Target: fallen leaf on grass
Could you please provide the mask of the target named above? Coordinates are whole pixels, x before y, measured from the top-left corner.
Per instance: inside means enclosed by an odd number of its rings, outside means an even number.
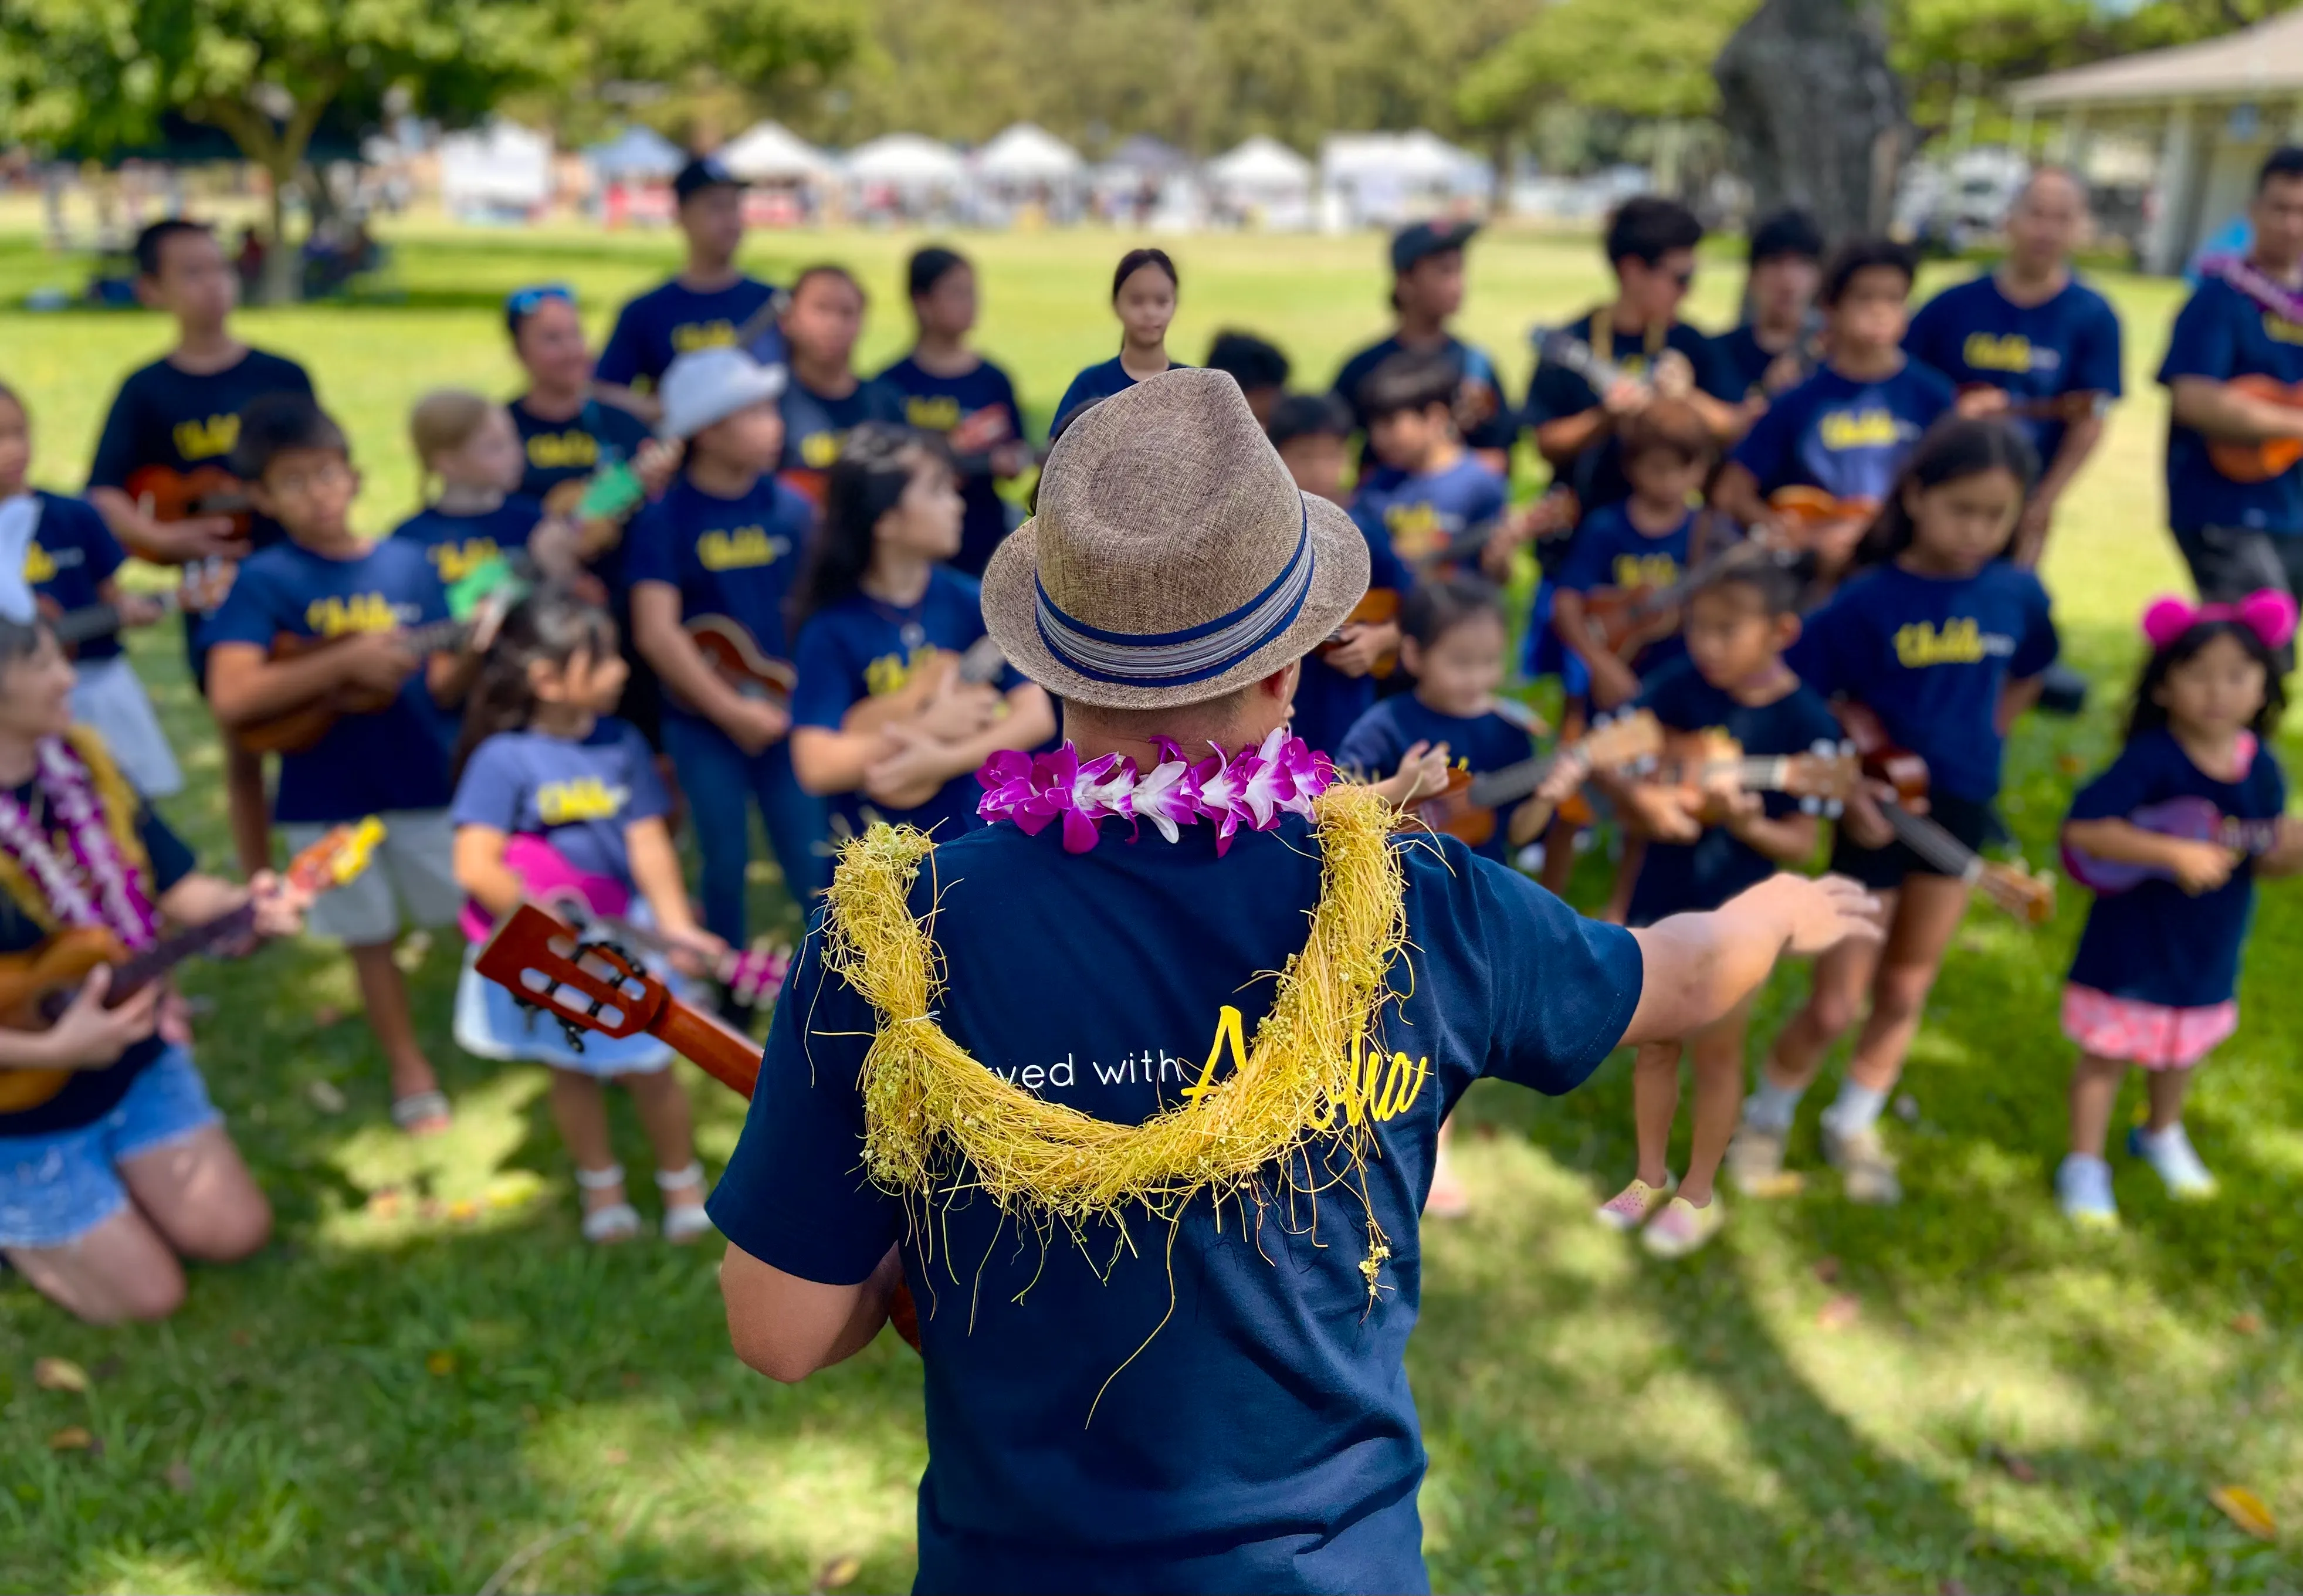
[[[194,1477],[188,1465],[181,1458],[170,1462],[163,1473],[163,1480],[171,1490],[180,1494],[189,1494],[194,1486]]]
[[[1995,1442],[1988,1449],[1989,1457],[2015,1482],[2024,1484],[2035,1483],[2039,1477],[2036,1466],[2023,1457]]]
[[[600,1455],[603,1462],[612,1466],[620,1466],[628,1461],[628,1455],[626,1449],[619,1447],[611,1447],[603,1449]]]
[[[90,1431],[83,1425],[71,1425],[55,1431],[47,1437],[46,1443],[51,1451],[97,1451],[97,1445]]]
[[[2209,1491],[2209,1499],[2231,1523],[2248,1534],[2267,1541],[2277,1538],[2277,1525],[2267,1507],[2253,1491],[2243,1486],[2224,1485]]]
[[[1816,1279],[1822,1283],[1828,1284],[1837,1280],[1841,1271],[1841,1262],[1835,1255],[1826,1255],[1816,1262],[1812,1268],[1812,1272]]]
[[[2250,1336],[2260,1334],[2264,1329],[2264,1321],[2259,1314],[2250,1311],[2244,1311],[2235,1315],[2231,1322],[2231,1329],[2239,1334]]]
[[[307,1095],[314,1105],[323,1112],[333,1115],[343,1112],[349,1104],[343,1092],[333,1083],[325,1079],[315,1079],[307,1086]]]
[[[861,1571],[861,1559],[853,1555],[843,1554],[829,1560],[823,1565],[817,1576],[815,1589],[819,1591],[830,1591],[842,1588],[853,1582]]]
[[[1828,1330],[1843,1330],[1852,1326],[1860,1317],[1860,1299],[1852,1294],[1839,1294],[1827,1300],[1818,1312],[1816,1322],[1819,1327]]]
[[[438,1350],[428,1355],[426,1360],[426,1367],[428,1372],[435,1377],[443,1377],[452,1372],[457,1365],[456,1356],[451,1350]]]
[[[89,1377],[82,1367],[73,1361],[59,1357],[41,1357],[35,1360],[33,1372],[34,1384],[43,1389],[84,1393],[89,1386]]]

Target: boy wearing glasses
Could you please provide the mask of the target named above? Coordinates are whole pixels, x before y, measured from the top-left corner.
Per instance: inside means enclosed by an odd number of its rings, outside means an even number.
[[[745,232],[743,183],[713,156],[691,159],[673,180],[678,224],[687,241],[687,260],[681,271],[662,285],[628,302],[620,313],[594,373],[600,397],[627,406],[652,421],[661,419],[661,407],[654,390],[675,358],[699,350],[740,342],[763,364],[780,364],[785,359],[781,337],[762,310],[776,299],[772,287],[738,270],[734,261]]]
[[[291,848],[305,847],[332,827],[377,814],[387,832],[367,871],[315,904],[309,928],[345,942],[355,967],[369,1024],[390,1067],[393,1122],[412,1135],[445,1129],[451,1110],[417,1039],[393,948],[402,928],[445,925],[456,917],[463,896],[453,877],[449,707],[460,701],[478,661],[477,651],[415,653],[408,631],[448,618],[447,598],[424,547],[410,538],[366,539],[352,532],[348,516],[360,483],[340,428],[307,397],[272,396],[244,413],[233,463],[261,511],[281,522],[288,539],[250,557],[209,628],[211,697],[220,722],[232,733],[345,692],[390,696],[383,709],[340,717],[311,747],[282,756],[276,814]],[[345,639],[333,646],[273,658],[273,644],[280,638]]]

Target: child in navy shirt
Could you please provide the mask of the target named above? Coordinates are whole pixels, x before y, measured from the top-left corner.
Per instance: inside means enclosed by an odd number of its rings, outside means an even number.
[[[902,396],[907,424],[943,437],[961,472],[965,509],[961,548],[950,563],[964,574],[980,578],[988,557],[1012,526],[1008,505],[997,490],[1031,466],[1031,452],[1014,386],[1005,371],[968,345],[977,314],[977,286],[972,265],[956,250],[932,246],[915,251],[907,266],[907,286],[918,333],[913,350],[876,379]]]
[[[2105,1227],[2117,1224],[2110,1168],[2103,1158],[2108,1122],[2130,1066],[2146,1071],[2149,1117],[2129,1135],[2129,1151],[2148,1161],[2178,1200],[2210,1197],[2216,1186],[2186,1136],[2181,1111],[2195,1068],[2239,1024],[2234,989],[2252,911],[2254,879],[2303,869],[2303,832],[2284,821],[2285,783],[2269,744],[2285,706],[2276,652],[2292,635],[2296,606],[2289,595],[2266,589],[2238,606],[2200,607],[2170,597],[2150,606],[2144,629],[2155,648],[2138,683],[2125,747],[2111,766],[2076,795],[2063,832],[2067,849],[2148,873],[2138,885],[2097,895],[2080,938],[2061,1006],[2064,1033],[2081,1048],[2071,1089],[2071,1147],[2056,1175],[2058,1203],[2075,1222]],[[2202,812],[2208,824],[2180,832],[2146,826],[2151,808],[2170,804]],[[2248,828],[2240,836],[2214,835],[2225,822]]]
[[[505,407],[468,390],[435,390],[419,401],[410,417],[410,437],[428,497],[425,508],[393,529],[393,536],[423,549],[444,587],[451,587],[482,566],[527,546],[544,513],[540,502],[516,491],[525,471],[525,460],[516,426]],[[434,477],[440,485],[435,494],[428,491]]]
[[[1713,502],[1745,526],[1774,525],[1787,538],[1814,548],[1825,579],[1835,579],[1846,569],[1854,546],[1925,432],[1955,406],[1951,380],[1904,353],[1902,347],[1916,258],[1907,247],[1881,240],[1855,241],[1841,249],[1826,269],[1819,300],[1826,312],[1826,359],[1810,377],[1776,398],[1734,450],[1714,488]],[[1769,501],[1793,488],[1813,490],[1839,502],[1848,511],[1811,528],[1791,520]]]
[[[1861,569],[1810,619],[1788,659],[1800,678],[1820,693],[1860,702],[1876,714],[1892,742],[1921,756],[1929,770],[1928,817],[1970,850],[1995,839],[2004,728],[2037,698],[2040,676],[2059,652],[2046,594],[2036,576],[2004,559],[2037,461],[2025,440],[2004,421],[1961,419],[1939,424],[1912,459],[1857,558]],[[1886,944],[1842,948],[1818,962],[1809,1002],[1777,1037],[1732,1155],[1739,1185],[1760,1192],[1780,1186],[1783,1140],[1801,1093],[1868,995],[1871,1006],[1837,1101],[1822,1117],[1826,1153],[1843,1170],[1851,1200],[1895,1203],[1901,1189],[1876,1123],[1919,1026],[1925,1001],[1969,902],[1969,882],[1896,840],[1885,821],[1859,798],[1836,836],[1831,868],[1868,886],[1890,905]]]
[[[938,441],[907,427],[868,425],[851,434],[830,475],[825,523],[794,605],[798,635],[792,757],[799,780],[809,791],[831,797],[839,827],[852,836],[877,820],[918,827],[942,841],[979,825],[977,769],[995,752],[1034,747],[1053,736],[1055,717],[1048,695],[1003,663],[977,681],[961,680],[961,655],[985,637],[979,588],[946,564],[958,542],[962,510],[953,470]]]
[[[739,350],[715,348],[679,359],[664,376],[665,435],[687,442],[682,471],[662,498],[640,511],[626,535],[636,644],[657,671],[665,691],[663,740],[696,829],[704,924],[731,947],[748,942],[746,868],[750,857],[749,806],[756,803],[789,892],[803,907],[830,882],[824,806],[800,787],[790,764],[787,603],[816,521],[813,506],[772,474],[783,445],[781,367],[762,367]],[[723,677],[704,657],[688,628],[704,616],[733,628],[752,650],[787,672],[784,689]]]
[[[0,522],[14,514],[29,524],[21,545],[0,533],[0,559],[21,546],[21,577],[39,611],[52,620],[101,605],[113,605],[122,626],[147,624],[160,618],[160,606],[151,599],[123,593],[114,576],[126,556],[99,512],[84,500],[26,488],[33,446],[29,413],[15,393],[0,384]],[[125,654],[116,628],[86,637],[69,651],[74,660],[73,720],[98,730],[114,761],[145,799],[171,797],[181,790],[182,777],[147,694]]]
[[[1456,429],[1453,408],[1462,375],[1455,361],[1441,352],[1394,355],[1361,384],[1360,398],[1372,457],[1385,469],[1381,486],[1365,485],[1354,502],[1354,512],[1379,519],[1396,554],[1413,570],[1475,565],[1482,551],[1474,541],[1495,534],[1507,507],[1508,491],[1503,477],[1465,447]]]
[[[1354,425],[1351,410],[1334,394],[1297,393],[1285,396],[1275,405],[1266,433],[1300,491],[1338,503],[1347,502],[1345,478],[1350,469],[1348,444]]]
[[[1174,367],[1166,347],[1167,332],[1175,314],[1180,285],[1177,268],[1164,249],[1143,247],[1126,253],[1114,273],[1111,304],[1124,333],[1120,350],[1113,359],[1082,369],[1069,384],[1057,408],[1051,436],[1080,409]]]
[[[259,510],[283,526],[289,537],[247,560],[210,627],[210,697],[222,724],[235,731],[353,688],[392,695],[377,712],[341,716],[312,747],[282,755],[274,813],[291,851],[309,845],[333,826],[380,815],[386,832],[367,871],[316,902],[310,928],[345,942],[358,975],[367,1018],[391,1068],[393,1122],[415,1136],[445,1128],[450,1108],[417,1038],[395,949],[401,930],[448,925],[460,907],[451,864],[449,723],[443,710],[460,703],[477,661],[468,650],[443,648],[420,658],[407,634],[447,620],[446,595],[424,549],[409,539],[364,540],[351,530],[348,516],[359,484],[340,429],[307,398],[282,395],[259,401],[242,414],[233,465]],[[344,639],[329,647],[274,659],[271,647],[279,637]]]
[[[463,758],[453,800],[455,877],[470,898],[465,925],[472,938],[456,995],[455,1036],[465,1050],[485,1059],[536,1060],[551,1067],[553,1117],[575,1161],[586,1241],[629,1239],[639,1230],[610,1140],[603,1084],[614,1077],[628,1088],[655,1154],[666,1239],[689,1242],[705,1232],[704,1170],[695,1157],[688,1108],[667,1045],[644,1034],[623,1039],[590,1035],[578,1052],[552,1021],[519,1006],[510,992],[477,975],[474,960],[490,926],[526,898],[544,902],[554,891],[579,893],[591,914],[632,917],[703,957],[725,953],[725,944],[696,926],[665,819],[671,805],[646,745],[632,727],[609,716],[622,690],[625,668],[608,612],[551,588],[527,598],[505,617],[476,682],[462,738]]]
[[[601,394],[653,420],[663,413],[658,388],[672,362],[682,353],[738,344],[763,364],[782,361],[781,340],[766,313],[776,300],[774,288],[742,272],[734,263],[745,232],[743,185],[715,158],[706,156],[689,161],[673,180],[677,220],[686,243],[686,261],[677,276],[624,305],[596,364],[595,375]]]
[[[785,442],[778,476],[821,508],[825,474],[848,429],[865,422],[903,422],[906,406],[901,393],[879,380],[861,377],[853,369],[853,352],[862,329],[866,300],[860,284],[843,266],[820,265],[807,268],[796,278],[781,323],[791,364],[780,402]]]
[[[1835,748],[1840,730],[1826,703],[1784,663],[1783,653],[1799,635],[1797,577],[1778,562],[1754,562],[1721,568],[1688,602],[1685,654],[1653,673],[1635,702],[1671,733],[1724,735],[1750,756],[1793,756]],[[1750,1005],[1749,1000],[1714,1026],[1685,1039],[1641,1045],[1634,1061],[1634,1110],[1638,1151],[1634,1179],[1598,1211],[1601,1221],[1622,1230],[1645,1225],[1641,1245],[1658,1256],[1681,1256],[1705,1245],[1725,1221],[1713,1183],[1737,1119]],[[1599,778],[1648,838],[1624,922],[1647,926],[1677,913],[1712,909],[1781,868],[1801,866],[1817,851],[1818,824],[1810,806],[1784,792],[1756,793],[1702,768],[1683,772],[1673,786]],[[1682,1052],[1691,1063],[1697,1087],[1688,1168],[1674,1196],[1666,1157],[1679,1097]]]

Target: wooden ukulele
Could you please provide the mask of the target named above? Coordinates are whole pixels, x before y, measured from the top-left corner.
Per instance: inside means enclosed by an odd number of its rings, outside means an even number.
[[[0,1027],[22,1031],[47,1030],[65,1010],[93,969],[111,965],[113,976],[103,1003],[116,1009],[189,958],[250,940],[254,933],[256,906],[252,901],[213,921],[164,938],[131,956],[109,928],[82,926],[59,932],[27,952],[0,957]],[[362,873],[384,832],[382,822],[371,817],[354,825],[336,827],[295,857],[283,874],[290,885],[316,895],[350,882]],[[49,1101],[66,1086],[75,1070],[0,1069],[0,1112],[20,1111]]]
[[[392,705],[401,689],[384,690],[350,685],[338,687],[291,710],[236,728],[233,739],[247,752],[260,754],[301,753],[315,747],[340,721],[347,716],[378,713]],[[481,613],[464,619],[449,619],[401,630],[397,634],[420,663],[431,654],[461,649],[483,623]],[[338,647],[359,632],[310,636],[283,632],[275,636],[267,657],[274,661],[291,660]]]
[[[2230,480],[2244,484],[2265,483],[2294,469],[2303,459],[2303,436],[2245,441],[2209,440],[2208,457],[2217,471]],[[2249,375],[2231,378],[2225,386],[2253,398],[2291,410],[2303,410],[2303,383],[2287,384],[2267,376]]]
[[[165,523],[199,517],[224,516],[233,519],[233,537],[244,541],[249,536],[254,507],[244,483],[220,466],[207,465],[186,471],[158,465],[144,467],[130,475],[123,492],[148,519]]]
[[[2011,395],[2004,409],[1991,413],[1998,418],[2055,421],[2070,425],[2107,415],[2111,403],[2110,396],[2096,391],[2079,391],[2049,396],[2017,397]],[[2005,392],[1994,384],[1978,382],[1964,384],[1958,390],[1961,396],[1981,392]]]
[[[1719,731],[1674,732],[1666,736],[1662,759],[1654,768],[1640,772],[1641,783],[1675,790],[1690,814],[1701,815],[1716,800],[1745,792],[1779,792],[1801,798],[1812,811],[1837,815],[1854,794],[1862,774],[1861,764],[1851,747],[1826,743],[1801,754],[1750,756],[1736,739]]]
[[[1936,869],[1976,887],[1999,908],[2031,925],[2040,925],[2053,917],[2055,883],[2050,875],[2030,872],[2024,865],[1987,860],[1930,818],[1913,813],[1910,806],[1926,798],[1930,780],[1924,758],[1894,743],[1877,714],[1866,705],[1843,701],[1834,708],[1865,776],[1893,790],[1894,797],[1879,798],[1878,806],[1900,841]]]
[[[797,680],[797,672],[789,662],[764,654],[747,628],[728,616],[706,613],[686,619],[684,629],[708,666],[731,688],[743,697],[762,700],[787,708]]]
[[[1731,544],[1684,570],[1677,580],[1666,586],[1594,589],[1582,595],[1583,632],[1590,646],[1629,661],[1643,649],[1677,633],[1682,628],[1681,612],[1687,601],[1725,570],[1741,564],[1771,559],[1786,566],[1797,558],[1795,551],[1776,548],[1762,538],[1749,538]]]
[[[539,1009],[562,1026],[571,1045],[580,1050],[583,1032],[621,1039],[644,1033],[657,1038],[748,1101],[755,1089],[763,1050],[751,1037],[680,1000],[628,954],[611,942],[586,940],[536,906],[524,903],[502,921],[475,962],[477,973],[511,992],[523,1005]],[[921,1346],[915,1311],[907,1288],[899,1282],[889,1314],[899,1335],[916,1350]]]
[[[1430,795],[1410,800],[1404,813],[1403,821],[1438,833],[1454,836],[1477,849],[1497,835],[1501,808],[1529,798],[1562,769],[1586,775],[1595,768],[1623,768],[1659,753],[1664,744],[1662,729],[1650,713],[1641,710],[1594,724],[1583,739],[1549,753],[1478,775],[1461,769],[1450,771],[1447,786]]]
[[[870,696],[851,705],[842,717],[841,730],[849,733],[874,730],[907,722],[918,714],[954,673],[962,685],[983,686],[997,683],[1008,663],[995,640],[986,635],[958,654],[941,649],[927,650],[915,659],[902,687],[891,692]]]

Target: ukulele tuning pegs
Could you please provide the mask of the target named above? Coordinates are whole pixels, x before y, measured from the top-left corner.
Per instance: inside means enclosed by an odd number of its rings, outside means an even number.
[[[1800,805],[1801,813],[1811,816],[1824,814],[1824,806],[1819,799],[1811,796],[1801,798]]]

